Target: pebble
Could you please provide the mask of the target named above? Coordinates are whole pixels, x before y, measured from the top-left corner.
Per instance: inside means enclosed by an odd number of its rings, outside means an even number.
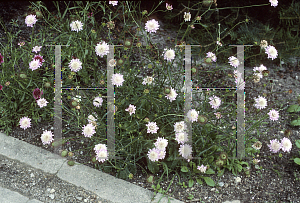
[[[222,187],[224,186],[224,182],[219,182],[219,186]]]
[[[55,195],[54,194],[50,194],[49,197],[52,199],[54,199]]]
[[[51,188],[50,193],[54,193],[55,191],[56,190],[52,189]]]

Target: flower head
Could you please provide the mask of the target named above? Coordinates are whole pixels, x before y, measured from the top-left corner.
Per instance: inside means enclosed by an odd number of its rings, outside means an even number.
[[[39,60],[40,64],[41,66],[44,61],[45,63],[45,60],[43,58],[43,56],[37,55],[35,55],[33,59],[34,60]]]
[[[255,101],[256,103],[253,105],[258,109],[264,109],[267,105],[267,100],[263,97],[259,96],[259,98],[256,98]]]
[[[97,120],[93,115],[89,115],[88,118],[88,122],[91,123],[97,121]]]
[[[205,173],[207,168],[207,166],[204,166],[202,163],[202,165],[197,167],[198,170],[200,170],[200,172]]]
[[[2,90],[3,86],[1,84],[0,86],[0,90]]]
[[[262,145],[263,144],[259,141],[255,142],[252,146],[253,148],[257,150],[261,149]]]
[[[96,153],[103,149],[106,150],[107,150],[107,148],[105,144],[99,144],[95,145],[94,149],[95,153]]]
[[[172,5],[171,5],[167,3],[166,4],[166,9],[168,10],[172,10],[173,9]]]
[[[261,74],[261,79],[263,77],[262,74],[263,71],[268,69],[262,64],[258,67],[254,67],[253,71],[256,73],[258,73],[255,71],[259,71],[258,75],[259,73],[259,78]]]
[[[0,52],[0,64],[4,62],[3,58],[4,58],[1,54]]]
[[[41,140],[44,145],[49,144],[53,141],[53,136],[54,136],[51,131],[46,131],[48,130],[42,132],[44,133],[41,135]]]
[[[261,40],[261,41],[260,45],[261,49],[265,49],[268,45],[268,42],[265,40]]]
[[[276,7],[278,4],[278,0],[269,0],[269,1],[271,4],[271,6]]]
[[[232,56],[228,58],[229,60],[230,65],[236,68],[237,68],[240,63],[238,59],[236,57]]]
[[[71,31],[78,31],[76,32],[83,30],[83,23],[81,21],[75,20],[77,21],[73,21],[70,25],[71,29]]]
[[[146,31],[150,33],[152,32],[157,33],[155,32],[159,29],[160,25],[157,23],[159,22],[154,19],[151,20],[147,21],[145,25],[145,27]]]
[[[96,133],[95,128],[96,127],[91,124],[87,124],[87,125],[83,127],[83,132],[82,133],[85,137],[89,137],[93,136],[94,133]]]
[[[175,51],[171,49],[167,50],[168,49],[165,49],[164,58],[165,60],[170,61],[174,59],[175,57]]]
[[[37,99],[37,103],[40,107],[41,108],[47,106],[47,102],[48,103],[46,99],[42,98],[38,100]]]
[[[277,58],[278,54],[278,53],[274,46],[269,45],[269,47],[268,45],[265,49],[265,53],[268,54],[268,58],[271,58],[272,60]]]
[[[166,154],[166,151],[165,150],[161,150],[157,149],[159,153],[158,152],[159,156],[159,159],[164,159]]]
[[[30,127],[31,127],[31,121],[30,123],[31,119],[27,117],[23,117],[22,119],[21,117],[19,124],[20,122],[20,128],[24,129],[24,130]]]
[[[25,19],[25,23],[26,23],[28,27],[33,27],[33,25],[37,22],[36,15],[28,15]]]
[[[39,99],[40,99],[40,98],[43,93],[43,91],[38,88],[36,88],[33,92],[33,96],[36,100]]]
[[[158,161],[159,157],[160,157],[159,152],[159,150],[155,148],[151,149],[147,152],[149,153],[147,154],[149,159],[154,162],[157,161]]]
[[[152,83],[154,79],[153,77],[147,76],[148,77],[144,78],[142,84],[144,85],[148,84],[152,84]]]
[[[279,116],[279,112],[273,109],[271,110],[270,111],[268,114],[270,116],[270,120],[276,121],[277,119],[278,121]]]
[[[108,62],[109,66],[113,67],[116,66],[116,60],[114,59],[112,59]]]
[[[130,104],[128,108],[124,110],[127,111],[128,111],[130,115],[134,114],[136,109],[136,106]]]
[[[183,157],[187,159],[191,159],[192,151],[192,147],[188,144],[183,144],[185,145],[180,145],[179,152],[182,156]]]
[[[212,108],[217,109],[218,109],[221,104],[221,99],[218,97],[215,96],[208,98],[212,101],[208,102],[211,104]]]
[[[95,48],[96,54],[101,57],[103,57],[103,56],[108,54],[109,52],[109,45],[105,42],[101,42],[103,43],[98,43],[96,47]]]
[[[146,124],[147,128],[148,126],[147,133],[153,133],[151,134],[156,133],[157,133],[157,129],[158,131],[159,127],[158,128],[156,122],[148,122],[150,123]]]
[[[270,145],[267,146],[270,148],[271,152],[276,153],[280,150],[282,146],[280,142],[277,141],[277,139],[273,139],[275,140],[270,140]]]
[[[222,116],[220,112],[216,112],[218,113],[213,113],[216,115],[217,119],[220,119]]]
[[[114,6],[116,6],[118,3],[118,1],[109,1],[109,5],[110,4]]]
[[[188,21],[190,21],[191,17],[191,16],[190,12],[186,13],[185,11],[184,13],[184,18],[185,22]]]
[[[121,86],[122,86],[123,82],[124,82],[123,75],[122,75],[118,73],[117,74],[113,74],[112,78],[111,81],[112,79],[112,84],[118,86],[116,87]]]
[[[171,101],[171,102],[175,100],[176,100],[177,95],[178,95],[175,90],[171,87],[170,90],[171,88],[169,95],[168,93],[165,97]]]
[[[82,69],[82,61],[81,63],[80,59],[72,59],[69,64],[69,68],[72,70],[70,71],[77,72],[81,69]]]
[[[206,53],[208,58],[209,58],[214,62],[216,62],[217,58],[215,54],[211,52],[207,52],[209,53]]]
[[[103,100],[101,97],[95,97],[93,101],[93,105],[97,107],[102,106]]]
[[[176,132],[175,136],[175,140],[179,143],[177,144],[183,144],[189,140],[187,136],[187,133],[185,132]]]
[[[33,70],[31,71],[38,69],[41,65],[40,60],[38,59],[36,59],[32,61],[29,63],[29,68]]]
[[[34,48],[33,46],[32,52],[38,53],[37,52],[41,51],[42,46],[35,46]],[[26,43],[24,42],[23,42],[24,44]]]
[[[186,129],[186,125],[185,125],[184,121],[180,121],[182,122],[176,122],[174,125],[174,131],[177,132],[182,132]]]
[[[23,41],[21,42],[18,43],[18,44],[20,47],[25,45],[25,42]],[[37,52],[36,51],[36,53],[37,53]]]
[[[160,150],[165,151],[165,147],[166,148],[168,144],[168,140],[163,138],[158,137],[156,142],[155,143],[156,148]]]
[[[188,111],[187,116],[191,122],[197,121],[198,117],[198,114],[196,110],[194,109],[192,109]]]
[[[290,152],[292,147],[292,143],[291,142],[288,138],[284,137],[281,142],[282,148],[283,151],[286,152]]]
[[[105,160],[108,160],[108,154],[107,149],[102,149],[98,151],[97,150],[96,156],[96,160],[103,163]]]

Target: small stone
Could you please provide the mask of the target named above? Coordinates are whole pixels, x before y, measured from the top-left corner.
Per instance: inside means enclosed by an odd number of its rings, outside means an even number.
[[[224,186],[224,182],[219,182],[219,186],[222,187]]]
[[[212,187],[211,191],[215,191],[217,189],[213,188]]]
[[[82,197],[76,197],[76,200],[77,198],[80,202],[82,199]]]
[[[56,190],[52,189],[51,188],[50,193],[54,193],[55,191]]]
[[[85,199],[84,198],[84,202],[87,202],[89,200]]]
[[[50,194],[49,197],[52,199],[54,199],[55,195],[54,194]]]
[[[31,178],[35,177],[33,173],[30,174]]]

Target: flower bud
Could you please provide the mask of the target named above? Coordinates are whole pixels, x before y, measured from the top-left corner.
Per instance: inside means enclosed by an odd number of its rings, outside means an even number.
[[[67,150],[63,150],[61,153],[62,158],[63,157],[67,156],[68,152]]]
[[[75,107],[78,111],[80,108],[80,106],[79,105]]]
[[[149,118],[146,117],[144,120],[144,122],[148,123],[149,122],[150,122]]]
[[[165,94],[169,94],[170,92],[170,88],[166,87],[164,91]]]
[[[50,82],[46,82],[45,85],[46,89],[47,88],[51,87],[51,83]]]
[[[117,64],[121,66],[122,64],[123,66],[124,61],[121,59],[119,59],[117,63]]]
[[[74,153],[73,152],[69,152],[68,155],[70,157],[74,156]]]

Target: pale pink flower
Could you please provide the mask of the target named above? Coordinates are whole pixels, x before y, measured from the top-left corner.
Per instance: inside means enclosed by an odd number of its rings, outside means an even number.
[[[37,59],[32,61],[29,63],[29,68],[33,70],[31,71],[38,69],[41,65],[40,61],[41,60]]]
[[[118,3],[118,1],[109,1],[109,5],[110,4],[114,6],[116,6]]]
[[[280,150],[282,146],[280,142],[277,141],[277,139],[273,139],[275,140],[270,140],[270,145],[267,146],[269,147],[271,152],[276,153]]]
[[[165,150],[161,150],[157,149],[159,153],[158,152],[159,156],[159,159],[164,159],[166,154],[166,151]]]
[[[148,126],[147,133],[153,133],[151,134],[156,133],[157,133],[157,129],[158,131],[159,127],[158,128],[156,122],[148,122],[150,123],[146,124],[147,128]]]
[[[159,22],[154,19],[147,21],[145,25],[145,30],[146,28],[147,32],[151,33],[152,32],[157,33],[155,32],[159,29],[160,25],[157,23]]]
[[[37,52],[41,51],[42,46],[35,46],[34,48],[33,46],[32,52],[38,53]],[[23,42],[24,44],[21,44],[24,45],[26,43],[24,42]],[[21,45],[20,45],[20,46],[21,46]]]
[[[48,130],[42,132],[44,133],[41,135],[41,140],[44,145],[49,144],[54,140],[53,137],[54,136],[51,131],[46,131]]]
[[[176,100],[177,95],[178,95],[175,90],[171,87],[170,89],[170,93],[165,96],[168,100],[169,99],[172,103],[172,101]]]
[[[103,41],[102,43],[98,43],[96,47],[95,48],[96,54],[101,57],[103,57],[103,56],[108,54],[109,52],[109,45],[105,42]]]
[[[291,142],[288,138],[284,137],[281,142],[282,150],[285,152],[290,152],[292,147],[292,143]]]
[[[82,69],[82,62],[78,59],[72,59],[69,64],[69,68],[72,70],[70,71],[77,72],[81,69]]]
[[[191,19],[191,15],[190,12],[186,13],[185,11],[184,13],[184,18],[185,22],[188,21],[192,20]]]
[[[92,137],[95,132],[96,134],[95,127],[95,126],[89,123],[89,125],[88,123],[85,127],[84,125],[83,128],[82,134],[86,137]]]
[[[77,21],[73,21],[70,25],[71,29],[71,31],[78,31],[76,32],[83,30],[83,23],[81,21],[75,20]]]
[[[167,50],[167,49],[164,50],[165,54],[164,52],[164,58],[165,60],[170,61],[174,59],[175,57],[175,51],[171,49]]]
[[[105,144],[98,144],[96,145],[95,145],[94,149],[95,153],[97,153],[101,150],[103,150],[101,149],[107,150],[107,148]]]
[[[96,160],[103,163],[105,160],[108,160],[108,154],[107,149],[102,149],[98,151],[97,150],[96,156]]]
[[[26,23],[28,27],[33,27],[33,25],[37,22],[36,15],[28,15],[25,19],[25,23]]]
[[[180,121],[182,122],[176,122],[174,125],[174,131],[177,132],[182,132],[186,129],[186,125],[185,125],[184,121]]]
[[[271,58],[272,60],[277,58],[278,54],[278,53],[274,46],[269,45],[269,47],[268,45],[265,49],[266,52],[264,53],[268,54],[268,58]]]
[[[197,121],[198,117],[198,114],[196,110],[194,109],[192,109],[188,111],[187,116],[191,122],[193,122]]]
[[[216,62],[217,58],[215,54],[211,52],[207,52],[209,53],[206,53],[208,58],[212,58],[210,59],[214,62]]]
[[[136,109],[136,106],[130,104],[128,108],[124,110],[127,111],[128,111],[130,115],[134,114]]]
[[[148,154],[147,154],[149,159],[154,162],[155,162],[156,160],[157,162],[160,157],[159,153],[160,153],[158,149],[154,148],[152,150],[151,148],[148,152]]]
[[[207,168],[207,166],[204,166],[202,163],[202,165],[197,167],[198,170],[200,170],[200,172],[205,173]]]
[[[218,113],[214,113],[219,120],[222,116],[220,112],[216,112]]]
[[[229,60],[230,65],[236,68],[237,68],[240,63],[238,59],[236,57],[232,56],[228,58]]]
[[[215,96],[208,98],[212,101],[208,102],[211,104],[212,108],[217,109],[218,109],[221,104],[221,99],[219,97]]]
[[[37,103],[40,107],[41,108],[47,106],[48,101],[46,99],[42,98],[38,100],[37,99]]]
[[[113,74],[112,78],[111,81],[112,79],[112,84],[118,86],[116,87],[122,86],[123,82],[124,82],[123,75],[122,75],[118,73],[117,74]]]
[[[154,143],[157,149],[162,150],[164,151],[168,144],[168,140],[163,138],[158,137],[156,142]]]
[[[153,77],[147,76],[148,77],[144,78],[142,84],[144,85],[148,84],[152,84],[152,83],[154,79]]]
[[[171,5],[167,3],[166,4],[166,9],[168,10],[172,10],[173,9],[172,5]]]
[[[276,121],[277,119],[278,121],[279,116],[279,112],[273,109],[271,110],[270,111],[268,114],[270,116],[270,120]]]
[[[278,0],[269,0],[269,1],[271,4],[271,6],[276,7],[278,4]]]
[[[256,103],[253,105],[258,109],[264,109],[267,105],[267,100],[263,97],[259,96],[259,98],[256,98],[255,101]]]
[[[175,140],[179,143],[177,144],[183,144],[189,140],[187,136],[187,133],[185,132],[176,132],[175,136]]]
[[[97,107],[102,106],[103,100],[101,97],[95,97],[93,101],[93,105]]]
[[[192,157],[192,147],[188,144],[183,144],[185,145],[180,145],[179,152],[180,155],[183,155],[181,156],[187,159],[191,159]]]
[[[27,117],[23,117],[22,119],[21,117],[19,124],[20,122],[20,128],[24,129],[24,130],[30,127],[31,127],[31,119]]]

